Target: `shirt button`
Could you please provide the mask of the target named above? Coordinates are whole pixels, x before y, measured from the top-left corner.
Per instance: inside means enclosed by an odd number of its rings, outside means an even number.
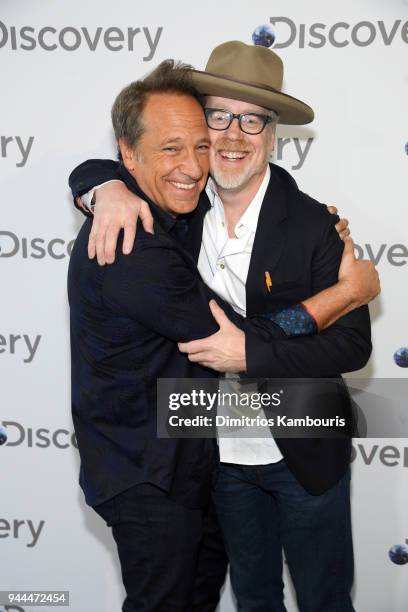
[[[225,267],[225,266],[222,262],[220,265],[220,269],[222,269],[222,271]]]

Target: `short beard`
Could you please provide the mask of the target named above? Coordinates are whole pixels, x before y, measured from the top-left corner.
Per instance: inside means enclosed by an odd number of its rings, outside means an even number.
[[[247,182],[253,172],[252,168],[248,167],[241,172],[236,174],[224,172],[215,168],[211,169],[211,175],[216,184],[221,188],[227,190],[231,190],[239,188]]]
[[[231,173],[225,172],[215,167],[210,169],[210,173],[217,186],[225,190],[233,190],[238,189],[244,185],[251,177],[254,173],[254,169],[250,167],[245,168],[239,173]],[[266,166],[268,164],[273,152],[273,148],[266,152],[263,160],[262,167]]]

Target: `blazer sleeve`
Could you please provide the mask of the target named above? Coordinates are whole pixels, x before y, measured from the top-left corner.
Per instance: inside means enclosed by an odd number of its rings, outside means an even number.
[[[342,373],[358,370],[365,366],[372,351],[370,320],[368,306],[363,306],[345,315],[329,328],[315,335],[284,339],[273,340],[268,332],[254,334],[250,331],[246,335],[247,376],[252,377],[316,377],[337,376]],[[312,264],[312,295],[337,282],[339,265],[344,246],[334,227],[332,216],[324,214],[324,226],[314,252]]]
[[[245,331],[250,331],[255,335],[259,333],[271,339],[285,338],[286,334],[277,324],[261,316],[247,319],[235,312],[231,306],[216,294],[203,282],[196,269],[185,261],[180,253],[168,245],[160,243],[156,236],[139,237],[137,246],[129,256],[123,256],[118,248],[116,262],[105,269],[103,288],[103,299],[106,306],[116,312],[136,320],[145,327],[173,341],[187,341],[204,338],[216,332],[219,328],[212,315],[209,306],[209,301],[214,298],[233,323]]]
[[[75,198],[86,193],[96,186],[107,181],[115,179],[121,180],[118,171],[119,163],[112,160],[95,159],[91,159],[82,163],[73,170],[69,177],[69,186],[72,193],[75,206],[84,212],[76,203]]]

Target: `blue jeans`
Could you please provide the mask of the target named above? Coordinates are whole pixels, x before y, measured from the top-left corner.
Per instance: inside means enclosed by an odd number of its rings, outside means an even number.
[[[260,466],[250,466],[219,463],[215,476],[213,496],[230,562],[230,577],[239,610],[243,612],[284,612],[282,570],[282,552],[283,548],[294,585],[300,612],[354,612],[350,594],[353,578],[353,555],[350,514],[350,471],[335,486],[320,496],[312,496],[300,485],[282,459],[279,463]]]

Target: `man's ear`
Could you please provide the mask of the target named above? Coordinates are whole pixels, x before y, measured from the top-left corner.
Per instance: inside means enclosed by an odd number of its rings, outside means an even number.
[[[130,172],[134,170],[135,166],[135,153],[133,149],[128,145],[127,141],[123,138],[119,138],[118,145],[125,168]]]

